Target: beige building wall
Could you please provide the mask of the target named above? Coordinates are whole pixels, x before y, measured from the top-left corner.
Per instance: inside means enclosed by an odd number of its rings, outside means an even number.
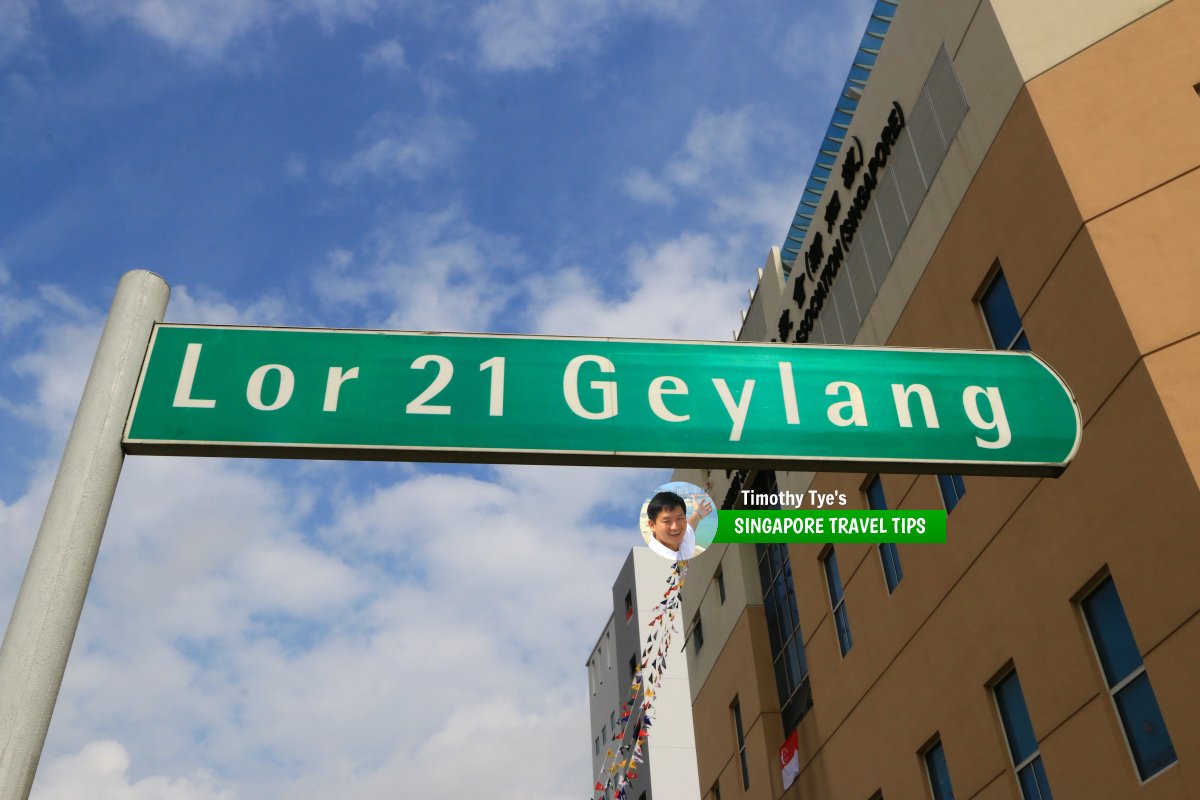
[[[1003,269],[1034,350],[1063,375],[1079,402],[1085,427],[1077,460],[1058,480],[966,476],[966,494],[950,516],[947,545],[899,545],[905,578],[889,596],[877,547],[865,545],[836,546],[855,647],[840,656],[818,546],[789,547],[815,705],[798,726],[802,774],[785,794],[777,758],[783,732],[753,546],[719,547],[694,563],[684,615],[703,619],[706,645],[689,656],[700,787],[705,796],[779,798],[929,798],[921,751],[936,735],[941,738],[957,798],[1020,798],[990,686],[1007,668],[1017,668],[1052,792],[1058,798],[1200,798],[1200,617],[1200,131],[1200,1],[1034,3],[1024,0],[948,4],[907,0],[901,4],[851,130],[875,137],[893,98],[909,103],[943,41],[971,107],[855,341],[859,344],[985,348],[992,346],[976,299],[998,267]],[[1106,572],[1117,586],[1179,760],[1144,785],[1139,781],[1087,633],[1077,599]],[[943,503],[934,476],[884,475],[883,484],[890,507],[937,508]],[[865,474],[779,474],[780,488],[844,491],[861,508]],[[729,705],[741,703],[751,786],[743,793]],[[769,335],[792,292],[760,291]],[[703,474],[718,501],[739,475]],[[718,567],[726,580],[727,603],[715,603],[713,583]],[[773,280],[770,257],[762,282]]]

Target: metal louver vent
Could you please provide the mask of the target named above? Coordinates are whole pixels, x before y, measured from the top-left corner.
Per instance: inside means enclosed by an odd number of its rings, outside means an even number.
[[[923,88],[917,97],[907,125],[926,184],[930,185],[945,155],[946,147],[941,137],[933,108]]]
[[[861,249],[869,266],[875,286],[881,287],[891,263],[892,257],[887,246],[879,219],[872,207],[864,217],[855,242],[855,247]]]
[[[896,256],[908,230],[909,222],[906,218],[893,175],[890,169],[885,172],[876,189],[875,206],[879,216],[892,258]]]
[[[851,286],[849,277],[845,271],[845,264],[843,268],[835,282],[832,290],[832,296],[844,329],[843,333],[847,343],[851,342],[861,326],[862,319],[857,307]]]
[[[916,159],[916,155],[909,132],[906,127],[901,133],[894,147],[888,170],[895,180],[909,225],[911,225],[926,193],[927,186]]]
[[[939,50],[925,85],[924,92],[932,105],[946,149],[953,140],[963,121],[968,109],[966,98],[958,81],[949,57],[943,45]]]

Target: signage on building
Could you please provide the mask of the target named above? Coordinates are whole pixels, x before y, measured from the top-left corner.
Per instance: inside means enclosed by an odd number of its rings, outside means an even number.
[[[125,431],[125,450],[140,453],[554,464],[794,468],[1056,475],[1071,461],[1080,439],[1080,416],[1069,390],[1046,364],[1030,353],[515,336],[159,325],[153,334]]]
[[[795,342],[807,342],[812,330],[857,234],[864,214],[870,205],[882,170],[887,166],[894,146],[906,124],[903,110],[897,102],[893,102],[892,108],[869,157],[865,157],[861,141],[856,137],[850,136],[853,143],[847,150],[841,169],[842,186],[849,192],[843,220],[843,204],[838,190],[831,193],[823,217],[832,242],[827,251],[824,234],[819,231],[814,232],[803,255],[804,269],[796,275],[793,284],[793,298],[801,310],[795,323],[790,318],[790,312],[785,311],[779,322],[780,340],[785,341],[792,328],[796,327]],[[861,171],[862,181],[854,192],[850,192]],[[838,235],[833,236],[835,224]]]

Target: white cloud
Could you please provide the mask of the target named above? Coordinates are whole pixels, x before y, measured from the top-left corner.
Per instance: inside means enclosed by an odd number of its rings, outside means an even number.
[[[366,314],[366,326],[407,330],[455,331],[492,330],[497,318],[519,289],[515,274],[521,260],[512,241],[505,236],[491,235],[469,223],[458,209],[452,208],[435,213],[407,214],[393,223],[380,226],[358,252],[338,250],[331,254],[327,266],[314,274],[314,286],[319,296],[333,308],[352,307]]]
[[[298,312],[285,298],[274,294],[264,296],[240,306],[233,304],[214,292],[202,287],[196,288],[181,285],[172,287],[166,317],[167,321],[198,324],[286,325],[299,323],[295,318]]]
[[[205,59],[218,58],[232,42],[267,23],[272,13],[272,4],[267,0],[64,0],[68,9],[86,22],[97,25],[125,22],[174,49]]]
[[[85,797],[91,800],[235,800],[236,794],[231,791],[218,789],[211,775],[201,772],[182,778],[152,776],[133,782],[128,774],[131,763],[130,754],[118,741],[100,740],[85,745],[78,753],[54,759],[40,768],[37,784],[30,800],[75,800]]]
[[[283,173],[286,178],[293,181],[303,180],[307,176],[309,167],[307,159],[297,153],[293,153],[288,155],[284,162]]]
[[[217,60],[224,56],[229,48],[250,35],[296,15],[314,17],[323,27],[330,29],[343,20],[362,21],[371,16],[379,6],[378,0],[63,0],[69,11],[85,22],[95,26],[125,23],[175,50],[204,61]]]
[[[335,183],[347,184],[366,179],[389,179],[397,177],[416,180],[450,164],[473,134],[466,122],[433,114],[416,117],[382,112],[373,116],[358,134],[359,148],[347,159],[332,169],[331,176]]]
[[[699,0],[659,0],[652,2],[638,2],[634,0],[492,0],[474,12],[470,21],[477,36],[481,63],[486,70],[526,70],[552,67],[569,55],[592,52],[599,48],[606,33],[625,15],[647,16],[680,20],[691,19],[699,5]]]
[[[408,69],[405,60],[405,51],[400,41],[396,39],[390,39],[381,43],[367,52],[363,58],[364,67],[370,69],[376,69],[388,72],[398,72]]]
[[[687,233],[649,248],[635,249],[630,255],[627,289],[613,294],[581,269],[568,270],[546,278],[535,287],[536,330],[563,335],[609,335],[618,330],[622,336],[691,339],[726,339],[737,318],[748,277],[738,267],[727,244],[710,235]]]
[[[495,798],[568,797],[587,778],[587,721],[581,660],[611,609],[609,585],[636,533],[634,520],[643,495],[662,476],[621,470],[503,467],[480,476],[372,469],[367,486],[348,479],[347,467],[308,471],[289,464],[212,459],[131,457],[127,461],[56,711],[34,798],[90,797],[106,800],[227,800],[233,797],[387,799],[402,785],[407,796],[461,798],[484,784]],[[23,354],[38,398],[65,395],[80,356],[54,357],[94,349],[98,326],[58,319],[39,333],[34,350]],[[39,477],[24,497],[0,508],[0,598],[13,598],[49,478]],[[211,319],[246,310],[219,298],[188,296],[192,313]],[[41,410],[38,424],[60,430],[67,424],[57,398]],[[598,518],[612,505],[629,506],[629,522],[611,525]],[[456,221],[451,215],[428,243],[436,251]],[[537,747],[538,769],[513,770]],[[39,476],[46,476],[55,457],[47,451]],[[98,320],[99,311],[84,309],[84,320]]]
[[[626,195],[640,202],[653,205],[674,206],[683,196],[698,204],[718,227],[718,235],[725,237],[748,234],[769,240],[778,234],[793,212],[802,187],[799,167],[785,172],[778,168],[778,152],[796,145],[797,135],[760,106],[748,106],[723,112],[698,111],[677,151],[666,160],[656,174],[641,168],[633,168],[622,178],[621,185]]]
[[[666,181],[655,178],[644,169],[636,168],[628,173],[622,181],[622,186],[626,194],[636,200],[647,203],[669,206],[674,205],[674,194],[671,187]]]
[[[12,279],[11,275],[6,265],[0,260],[0,336],[5,336],[23,324],[36,318],[41,312],[39,304],[31,297],[23,296],[19,288]]]

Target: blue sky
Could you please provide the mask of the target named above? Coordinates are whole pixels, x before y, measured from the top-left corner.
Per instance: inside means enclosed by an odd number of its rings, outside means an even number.
[[[783,238],[870,8],[865,0],[812,9],[785,2],[716,3],[699,0],[514,0],[445,4],[352,0],[5,0],[0,9],[0,612],[7,619],[115,282],[127,268],[153,269],[172,285],[171,321],[726,339],[736,327],[757,267]],[[628,548],[637,542],[636,508],[665,471],[132,458],[127,461],[33,796],[122,800],[287,797],[577,797],[589,780],[585,658],[611,607],[609,588]]]

